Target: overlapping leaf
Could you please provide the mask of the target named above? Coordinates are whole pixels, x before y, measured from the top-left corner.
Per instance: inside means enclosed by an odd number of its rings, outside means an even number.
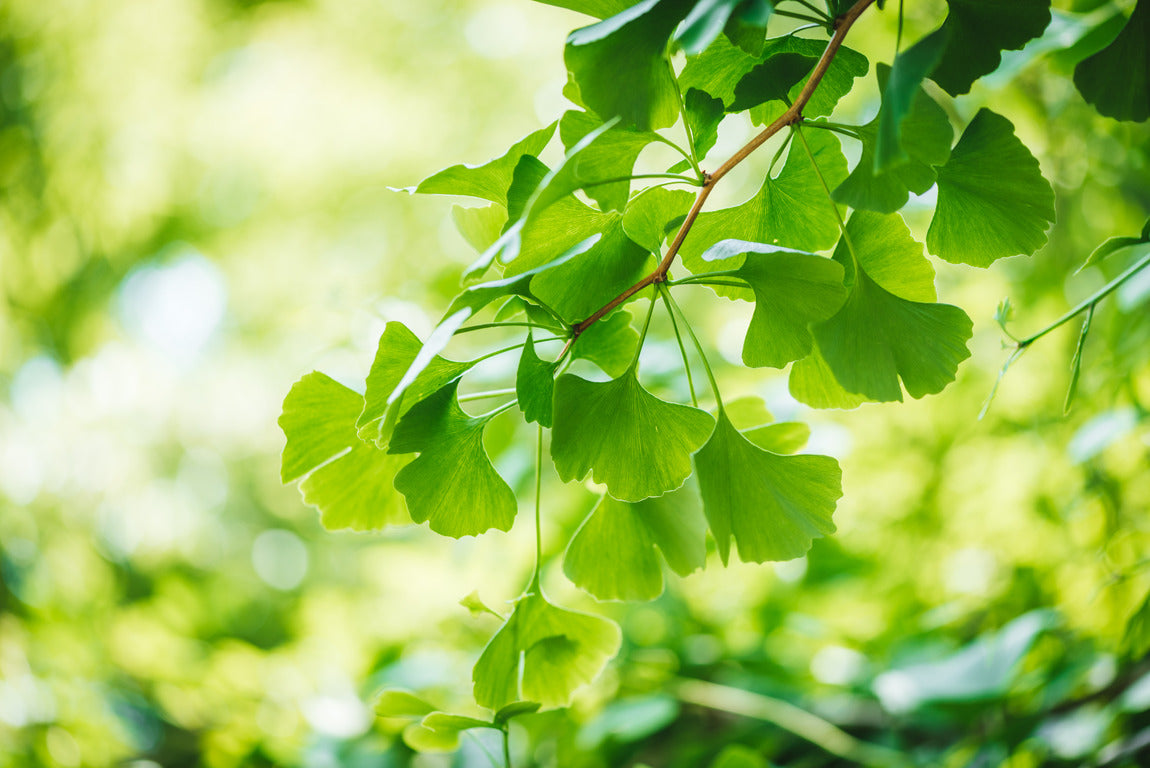
[[[696,88],[689,88],[684,97],[684,119],[689,129],[693,148],[698,159],[703,159],[715,144],[718,137],[718,127],[725,114],[723,102]],[[685,163],[684,168],[689,167],[689,163]]]
[[[564,375],[557,382],[555,392],[555,417],[551,450],[559,475],[564,481],[581,480],[590,472],[596,482],[605,484],[613,497],[636,502],[680,487],[691,472],[690,457],[707,439],[713,425],[710,415],[696,408],[662,401],[641,388],[633,366],[620,377],[607,382],[592,382],[571,374]]]
[[[1000,258],[1018,255],[1030,255],[1046,242],[1046,230],[1055,217],[1053,190],[1041,174],[1037,160],[1014,134],[1014,126],[1004,117],[985,108],[980,110],[965,130],[946,164],[938,169],[938,195],[936,211],[927,235],[927,246],[930,252],[950,262],[985,267]]]
[[[624,214],[622,223],[625,233],[634,241],[652,253],[659,253],[663,242],[676,231],[690,207],[694,199],[692,194],[683,190],[670,190],[660,187],[653,187],[644,191],[633,200]]]
[[[516,394],[519,407],[528,423],[536,422],[545,427],[551,427],[552,423],[554,375],[559,364],[542,361],[535,351],[533,338],[529,334],[517,368],[516,383]]]
[[[611,377],[619,377],[627,370],[635,356],[635,352],[639,339],[639,333],[631,326],[632,317],[629,311],[619,310],[600,320],[591,326],[579,336],[572,348],[572,357],[579,359],[585,359],[595,364]]]
[[[697,0],[676,34],[676,39],[688,55],[700,54],[725,30],[731,35],[757,35],[760,41],[765,35],[765,28],[773,10],[773,3],[768,0]]]
[[[483,431],[492,416],[470,417],[459,406],[456,396],[458,381],[453,381],[412,407],[399,422],[390,441],[389,453],[419,452],[419,456],[397,474],[394,485],[405,497],[412,519],[419,523],[427,521],[431,529],[443,535],[454,537],[477,535],[491,528],[509,531],[517,511],[516,496],[494,469],[483,445]]]
[[[1103,115],[1120,120],[1140,122],[1150,118],[1150,0],[1138,0],[1131,16],[1118,36],[1105,48],[1079,63],[1074,71],[1074,82],[1083,97]]]
[[[949,11],[941,29],[947,37],[946,46],[930,75],[932,79],[953,96],[967,93],[975,80],[995,70],[1000,64],[1002,51],[1020,49],[1030,40],[1041,35],[1051,21],[1050,0],[947,0]]]
[[[739,557],[746,562],[793,559],[806,553],[814,539],[836,530],[831,518],[837,501],[841,496],[841,472],[835,459],[823,456],[782,456],[759,448],[737,431],[724,411],[720,411],[714,431],[707,443],[694,457],[705,514],[725,565],[729,561],[730,541],[734,538]]]
[[[506,623],[488,643],[473,670],[474,696],[480,705],[497,711],[517,701],[536,702],[546,708],[566,706],[577,689],[593,680],[618,650],[621,638],[617,625],[604,618],[558,608],[536,592],[521,598]]]
[[[515,144],[502,156],[481,165],[455,165],[442,170],[425,179],[413,190],[418,193],[458,195],[476,197],[507,206],[507,191],[511,185],[514,169],[522,156],[538,156],[549,142],[555,130],[555,123],[529,135]]]
[[[828,409],[853,409],[866,402],[867,398],[845,390],[835,377],[819,350],[816,342],[810,355],[794,363],[789,376],[788,384],[790,393],[797,400],[813,408]]]
[[[577,157],[572,165],[573,173],[580,182],[594,183],[586,188],[586,194],[598,203],[602,210],[623,210],[627,203],[630,192],[630,182],[625,180],[611,183],[598,183],[611,178],[624,178],[630,176],[639,153],[651,142],[658,140],[658,135],[650,131],[643,131],[617,126],[604,134]],[[565,113],[559,123],[560,137],[565,147],[569,150],[588,134],[603,124],[600,119],[590,113],[572,110]]]
[[[629,0],[535,0],[546,4],[572,10],[602,19],[612,16],[630,7],[633,3]]]
[[[635,503],[622,502],[605,493],[571,540],[564,559],[564,572],[571,581],[600,600],[650,600],[662,593],[664,584],[660,558],[657,549],[675,573],[684,576],[704,566],[706,557],[706,524],[696,489],[684,487],[665,495]]]
[[[363,407],[363,397],[321,373],[313,372],[296,382],[285,399],[279,422],[287,441],[282,455],[281,478],[284,484],[299,480],[304,501],[320,510],[322,523],[328,530],[345,529],[368,531],[411,522],[401,496],[392,488],[395,475],[409,461],[409,457],[390,455],[357,437],[355,421]]]

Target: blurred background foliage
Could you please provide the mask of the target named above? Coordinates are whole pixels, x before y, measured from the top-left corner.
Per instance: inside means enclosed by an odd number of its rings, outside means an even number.
[[[584,17],[523,0],[58,0],[8,0],[0,11],[0,766],[482,766],[492,743],[468,736],[457,754],[417,755],[399,738],[404,723],[372,716],[372,695],[385,685],[415,689],[452,711],[470,711],[470,667],[496,623],[458,605],[474,589],[492,606],[514,598],[530,573],[533,533],[524,514],[514,531],[454,542],[411,527],[373,535],[329,534],[278,476],[278,405],[294,379],[314,367],[359,387],[385,321],[397,318],[424,334],[445,306],[471,253],[450,225],[449,205],[392,191],[456,161],[481,162],[564,111],[562,40]],[[974,318],[973,354],[950,389],[922,402],[813,413],[788,398],[784,375],[727,367],[725,391],[762,394],[777,417],[812,421],[812,449],[841,459],[846,495],[835,517],[840,530],[803,559],[773,566],[717,565],[670,585],[654,604],[602,606],[626,631],[623,653],[569,711],[526,716],[512,730],[518,766],[824,766],[885,759],[829,732],[820,746],[778,727],[777,701],[791,702],[858,737],[929,766],[1145,765],[1150,758],[1150,609],[1135,616],[1150,587],[1150,272],[1132,281],[1101,305],[1086,345],[1079,396],[1068,417],[1061,410],[1077,334],[1071,325],[1040,341],[1008,373],[986,418],[976,419],[1005,357],[994,306],[1009,294],[1019,334],[1042,327],[1146,252],[1136,248],[1075,274],[1092,247],[1111,235],[1137,235],[1150,209],[1150,127],[1103,120],[1074,91],[1065,48],[1089,28],[1070,9],[1098,23],[1130,3],[1060,2],[1051,30],[952,105],[958,123],[986,104],[1012,118],[1058,192],[1058,222],[1042,252],[982,270],[938,264],[940,295]],[[566,606],[593,604],[563,578],[557,556],[595,497],[550,478],[545,489],[546,591]],[[723,355],[737,363],[745,312],[701,295],[688,309]],[[506,428],[488,445],[512,485],[530,486],[534,433]],[[889,1],[849,41],[874,59],[890,61],[895,25]],[[673,341],[645,350],[645,378],[676,377]],[[909,40],[938,23],[941,2],[907,2]],[[873,78],[843,105],[843,119],[865,122],[876,108]],[[751,129],[734,120],[711,157],[722,159]],[[747,195],[768,157],[747,167],[728,202]]]

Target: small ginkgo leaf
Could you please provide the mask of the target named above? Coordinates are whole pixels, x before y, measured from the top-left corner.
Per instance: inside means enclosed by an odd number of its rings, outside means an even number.
[[[617,126],[607,132],[581,153],[574,168],[580,182],[585,182],[587,196],[598,203],[602,210],[623,210],[627,203],[630,191],[630,182],[625,180],[609,183],[597,183],[612,178],[626,178],[630,176],[639,153],[648,145],[660,137],[653,132],[636,130]],[[598,117],[586,112],[572,110],[565,113],[560,122],[560,137],[565,147],[569,149],[589,133],[599,127],[603,123]]]
[[[494,204],[488,206],[470,208],[458,205],[452,207],[452,220],[461,237],[478,253],[482,253],[498,239],[504,226],[507,222],[507,211],[502,205]]]
[[[282,455],[281,477],[284,484],[298,480],[304,502],[321,511],[321,523],[329,530],[350,529],[360,531],[377,530],[386,526],[410,523],[402,498],[393,488],[393,480],[402,467],[408,463],[409,457],[390,455],[358,437],[354,420],[364,406],[362,396],[321,373],[313,372],[296,382],[285,399],[279,422],[287,441]]]
[[[652,253],[658,254],[664,241],[678,228],[694,200],[694,196],[683,190],[670,190],[660,187],[652,187],[639,194],[628,206],[623,216],[622,226],[628,237]]]
[[[468,610],[471,615],[476,618],[485,615],[490,615],[502,620],[503,617],[484,603],[480,597],[478,590],[474,590],[459,601],[460,605]]]
[[[720,411],[714,431],[707,443],[695,456],[699,486],[706,517],[724,563],[728,562],[732,536],[741,561],[754,562],[789,560],[806,554],[813,540],[833,532],[832,514],[841,495],[841,471],[836,461],[830,457],[809,455],[783,456],[759,448],[737,431],[724,412]]]
[[[620,377],[607,382],[592,382],[569,373],[559,378],[555,391],[555,415],[551,452],[560,478],[565,481],[582,480],[590,471],[596,482],[605,484],[612,496],[625,501],[638,501],[679,488],[691,473],[690,455],[705,442],[714,424],[710,415],[698,409],[661,400],[642,388],[633,366]]]
[[[481,165],[455,165],[437,172],[420,183],[414,191],[418,193],[458,195],[481,198],[508,207],[507,193],[512,181],[513,170],[523,156],[538,156],[550,141],[557,124],[552,124],[529,135],[511,147],[503,156]]]
[[[375,714],[380,717],[396,718],[401,717],[422,717],[434,711],[435,707],[409,691],[401,689],[388,689],[380,692],[376,700],[374,707]]]
[[[967,93],[974,81],[998,68],[1003,50],[1019,50],[1030,40],[1041,35],[1051,21],[1050,0],[1005,0],[998,2],[983,0],[947,0],[949,14],[940,29],[947,35],[946,48],[929,76],[953,97]]]
[[[578,87],[581,102],[605,119],[621,116],[624,125],[646,130],[668,127],[675,122],[679,111],[674,77],[667,55],[668,41],[675,28],[694,4],[691,0],[643,0],[624,11],[595,24],[575,30],[568,37],[564,52],[565,63]]]
[[[696,489],[686,486],[663,496],[634,503],[618,501],[605,493],[571,540],[564,558],[564,572],[571,581],[600,600],[650,600],[662,594],[664,584],[660,557],[655,553],[657,547],[674,572],[684,576],[704,566],[706,557],[706,526]]]
[[[498,711],[516,702],[535,702],[546,708],[567,706],[576,690],[592,681],[618,650],[621,638],[618,626],[607,619],[556,607],[537,592],[521,597],[505,624],[489,641],[473,670],[475,700],[483,707]]]
[[[511,529],[517,510],[516,496],[495,470],[483,445],[483,431],[491,416],[470,417],[459,407],[456,395],[458,384],[456,380],[413,406],[397,424],[388,449],[393,453],[419,453],[418,457],[400,471],[395,479],[395,488],[404,495],[413,520],[419,523],[427,521],[431,529],[443,535],[456,538],[477,535],[493,527],[505,531]]]
[[[627,370],[635,356],[635,352],[639,339],[639,332],[631,325],[632,316],[629,311],[619,310],[593,324],[579,336],[572,348],[573,358],[589,360],[610,376],[616,378],[620,376]]]
[[[817,62],[817,58],[810,57],[795,53],[786,52],[776,54],[755,66],[742,77],[736,85],[734,92],[734,100],[727,109],[732,112],[740,112],[770,101],[790,102],[788,92],[806,77]]]
[[[1141,234],[1135,237],[1111,237],[1095,248],[1083,264],[1078,269],[1076,273],[1081,271],[1102,261],[1114,253],[1124,249],[1144,244],[1150,243],[1150,218],[1144,224]]]
[[[690,130],[695,154],[701,161],[717,141],[719,125],[725,115],[724,106],[720,99],[713,98],[702,90],[688,89],[684,97],[684,119]]]
[[[920,88],[921,84],[940,58],[947,40],[947,31],[940,29],[896,56],[882,91],[882,103],[877,120],[877,131],[872,168],[877,172],[888,170],[898,163],[911,157],[903,141],[903,125],[912,109],[924,99],[931,101]],[[946,129],[947,150],[952,134],[948,123]]]
[[[867,398],[847,391],[837,380],[819,350],[816,344],[810,355],[794,363],[791,369],[788,384],[791,395],[797,400],[813,408],[826,409],[854,409],[866,402]]]
[[[550,428],[552,423],[554,376],[559,363],[542,361],[536,354],[533,337],[529,334],[521,356],[516,375],[516,394],[519,407],[528,423],[538,422],[542,427]]]
[[[1141,122],[1150,118],[1150,0],[1138,0],[1132,14],[1120,33],[1109,45],[1078,64],[1074,73],[1074,83],[1087,102],[1091,103],[1100,114],[1119,120]]]
[[[1054,195],[1048,182],[1042,177],[1037,160],[1014,134],[1014,126],[1004,117],[984,108],[977,113],[954,148],[947,163],[938,169],[938,189],[937,208],[927,234],[927,246],[932,253],[950,262],[986,267],[999,258],[1031,254],[1047,242],[1046,229],[1055,220]]]

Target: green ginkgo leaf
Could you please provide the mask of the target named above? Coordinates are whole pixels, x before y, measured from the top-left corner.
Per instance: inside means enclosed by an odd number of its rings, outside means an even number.
[[[569,374],[560,377],[555,388],[555,418],[551,446],[551,452],[560,477],[563,481],[582,480],[590,471],[596,482],[605,484],[612,496],[625,501],[638,501],[679,488],[691,473],[690,455],[705,442],[713,426],[712,416],[697,408],[662,401],[642,388],[633,365],[621,377],[605,382],[594,382]]]
[[[953,97],[967,93],[974,81],[998,68],[1003,50],[1019,50],[1030,40],[1041,35],[1051,21],[1050,0],[947,0],[949,11],[941,29],[947,37],[946,46],[940,59],[929,76]]]
[[[745,261],[735,272],[735,276],[749,284],[754,293],[755,307],[743,347],[742,360],[749,367],[782,367],[809,354],[812,343],[809,324],[830,318],[841,306],[846,296],[841,265],[827,258],[758,243],[728,240],[721,242],[704,254],[704,259],[712,259],[717,255],[740,255]]]
[[[514,169],[523,156],[538,156],[550,141],[557,124],[552,124],[529,135],[511,147],[503,156],[481,165],[455,165],[437,172],[420,183],[413,191],[418,193],[458,195],[481,198],[508,207],[507,193],[512,181]]]
[[[836,461],[829,457],[808,455],[784,456],[761,449],[739,433],[725,413],[720,411],[714,431],[707,443],[695,456],[699,486],[706,517],[724,563],[728,562],[732,536],[740,559],[746,562],[780,561],[800,557],[808,551],[814,539],[835,531],[832,515],[837,501],[841,496],[841,471]]]
[[[397,424],[388,449],[393,453],[419,453],[418,457],[402,469],[395,478],[395,488],[404,495],[413,520],[418,523],[427,521],[431,529],[443,535],[456,538],[477,535],[493,527],[505,531],[511,529],[517,510],[517,500],[511,489],[495,470],[483,446],[483,430],[493,416],[471,417],[460,408],[456,396],[458,381],[453,381],[412,407]]]
[[[579,12],[602,19],[612,16],[630,7],[633,3],[629,0],[535,0],[538,2]]]
[[[477,253],[481,253],[490,247],[499,237],[503,228],[507,222],[507,211],[503,205],[493,204],[485,207],[466,207],[458,205],[452,207],[452,221],[461,236]]]
[[[529,334],[521,356],[516,375],[516,394],[519,407],[528,423],[538,422],[542,427],[550,428],[552,423],[554,376],[559,363],[542,361],[536,353],[532,336]]]
[[[682,246],[683,264],[693,272],[709,271],[714,267],[700,257],[706,250],[720,240],[734,239],[785,247],[803,251],[815,251],[831,247],[838,238],[838,227],[821,181],[801,142],[796,139],[791,145],[785,164],[776,178],[766,177],[759,191],[749,200],[738,206],[700,214]],[[807,139],[822,175],[833,189],[847,177],[846,162],[837,139],[828,132],[810,131]],[[739,259],[733,259],[724,267],[735,268],[741,265]]]
[[[678,116],[678,98],[673,74],[667,54],[669,37],[693,4],[692,0],[642,0],[626,10],[600,22],[574,31],[568,37],[564,52],[565,63],[577,86],[582,103],[605,119],[621,116],[624,125],[633,125],[643,131],[671,126]]]
[[[673,571],[684,576],[704,566],[706,557],[706,524],[695,488],[686,486],[663,496],[634,503],[622,502],[605,493],[571,540],[564,558],[564,572],[571,581],[600,600],[651,600],[660,595],[664,588],[661,559],[656,552],[657,547]]]
[[[623,216],[622,226],[628,237],[652,253],[658,254],[664,241],[677,230],[694,200],[694,196],[683,190],[669,190],[662,187],[652,187],[639,194],[628,206]]]
[[[580,181],[586,183],[586,194],[598,203],[602,210],[623,210],[627,203],[630,192],[630,182],[625,180],[611,183],[598,183],[611,178],[625,178],[630,176],[639,153],[653,141],[659,140],[659,136],[653,132],[636,130],[618,126],[608,131],[580,154],[573,168]],[[590,113],[572,110],[565,113],[559,124],[560,138],[568,150],[589,133],[601,125],[603,121]]]
[[[760,39],[764,36],[766,24],[773,10],[773,0],[696,0],[694,6],[681,25],[676,35],[676,39],[687,55],[699,54],[711,44],[725,29],[730,30],[733,23],[756,30]]]
[[[696,157],[702,160],[718,140],[718,128],[725,114],[723,102],[698,89],[692,88],[687,90],[684,99],[684,119],[690,130],[690,136]],[[686,162],[686,168],[691,165]]]
[[[847,391],[837,380],[819,350],[816,343],[810,355],[794,363],[791,369],[788,382],[790,394],[797,400],[813,408],[826,409],[854,409],[866,402],[867,398]]]
[[[374,706],[374,711],[377,716],[390,718],[405,717],[422,717],[434,711],[435,707],[409,691],[401,689],[388,689],[380,692]]]
[[[785,52],[776,54],[756,65],[742,77],[736,85],[734,92],[734,99],[727,111],[736,112],[747,110],[769,101],[790,102],[789,93],[795,85],[804,80],[816,63],[818,59],[796,53]]]
[[[923,109],[929,101],[933,105],[933,100],[922,91],[921,84],[941,57],[948,35],[946,29],[940,29],[896,56],[894,62],[887,71],[886,81],[882,88],[882,103],[878,117],[872,170],[879,172],[892,169],[897,163],[911,158],[910,149],[903,142],[903,123],[907,120],[912,109]],[[946,129],[946,151],[953,135],[947,122]],[[946,117],[944,112],[941,116],[945,122]]]
[[[1150,0],[1138,0],[1132,14],[1120,33],[1108,46],[1082,61],[1075,68],[1074,83],[1087,102],[1091,103],[1100,114],[1120,120],[1140,122],[1150,117]]]
[[[1150,219],[1147,219],[1139,236],[1121,236],[1109,238],[1094,249],[1083,264],[1078,268],[1077,273],[1104,260],[1112,254],[1125,249],[1145,244],[1150,243]]]
[[[1047,242],[1046,231],[1055,218],[1054,195],[1048,182],[1042,177],[1037,160],[1014,134],[1014,126],[1004,117],[984,108],[979,111],[955,146],[947,163],[938,169],[938,191],[937,208],[927,234],[927,246],[931,253],[951,262],[986,267],[999,258],[1031,254]]]
[[[287,441],[282,455],[281,478],[284,483],[298,481],[304,502],[319,509],[322,523],[328,530],[349,529],[360,531],[377,530],[386,526],[410,523],[402,498],[393,488],[393,479],[410,458],[390,455],[358,437],[354,420],[363,408],[363,397],[321,373],[313,372],[296,382],[285,399],[279,422]]]
[[[477,703],[492,710],[500,710],[515,702],[532,701],[546,708],[567,706],[576,690],[594,679],[618,650],[621,638],[618,626],[607,619],[556,607],[537,592],[522,597],[506,622],[488,643],[473,670],[474,694]]]
[[[596,365],[610,377],[617,378],[627,370],[635,356],[635,352],[639,339],[639,333],[631,324],[632,314],[624,309],[613,313],[595,323],[580,335],[572,347],[573,358],[588,360]]]

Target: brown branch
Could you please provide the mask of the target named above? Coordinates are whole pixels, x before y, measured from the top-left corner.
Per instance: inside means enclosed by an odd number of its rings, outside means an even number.
[[[836,20],[834,33],[803,89],[786,111],[727,160],[713,173],[707,175],[692,207],[686,216],[667,252],[655,270],[625,290],[587,318],[573,326],[571,339],[560,355],[561,360],[572,344],[585,330],[646,287],[664,281],[677,254],[715,184],[763,144],[785,127],[801,122],[802,112],[823,78],[852,26],[862,14],[876,0],[858,0],[847,12]]]

